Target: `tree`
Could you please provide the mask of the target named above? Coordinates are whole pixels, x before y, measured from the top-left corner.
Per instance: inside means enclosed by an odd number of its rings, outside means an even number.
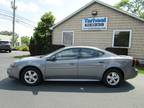
[[[6,35],[11,36],[13,35],[13,32],[5,31],[0,31],[1,36],[2,35]],[[16,32],[15,35],[18,35]]]
[[[53,12],[47,12],[49,13],[45,13],[41,18],[40,22],[38,22],[38,24],[34,31],[33,37],[31,38],[30,43],[30,50],[34,50],[35,49],[40,51],[44,51],[48,50],[48,45],[51,45],[52,43],[52,32],[51,28],[54,24],[55,18],[53,14],[51,13]]]
[[[125,11],[129,12],[137,16],[139,16],[139,17],[144,19],[144,0],[122,0],[114,6],[117,7],[115,8],[121,9]]]
[[[30,46],[29,45],[30,41],[30,37],[26,36],[22,36],[24,37],[21,37],[21,41],[22,45]]]

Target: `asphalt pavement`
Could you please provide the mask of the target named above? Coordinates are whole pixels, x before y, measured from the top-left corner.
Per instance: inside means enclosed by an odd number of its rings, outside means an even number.
[[[20,52],[14,51],[16,52],[8,53],[0,53],[0,108],[143,108],[144,106],[144,75],[139,75],[134,79],[129,80],[122,85],[121,87],[117,88],[108,88],[104,86],[101,82],[45,82],[40,85],[35,87],[31,87],[23,85],[23,84],[16,80],[9,79],[7,76],[6,70],[9,65],[14,61],[17,60],[13,57],[15,56],[22,55],[26,55],[29,53],[27,52]]]

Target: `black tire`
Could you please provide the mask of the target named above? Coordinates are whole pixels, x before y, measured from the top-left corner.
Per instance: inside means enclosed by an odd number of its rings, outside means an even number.
[[[21,74],[20,78],[23,83],[29,86],[35,86],[39,85],[42,81],[42,76],[41,72],[37,69],[32,67],[27,67],[29,68],[24,69]],[[34,72],[38,75],[36,76],[37,80],[33,83],[29,83],[27,78],[25,77],[28,72],[29,71]],[[29,79],[30,79],[30,78],[29,77]]]
[[[123,78],[122,72],[119,70],[118,69],[110,69],[110,70],[108,70],[107,72],[105,72],[104,76],[103,76],[103,81],[107,87],[113,88],[113,87],[119,87],[124,80],[124,78]],[[116,79],[111,79],[111,78],[109,78],[111,74],[115,73],[115,75],[114,76],[117,76],[117,77],[115,77]],[[113,77],[113,75],[111,77]],[[111,83],[111,81],[113,82]],[[119,77],[119,78],[118,78]],[[112,84],[113,83],[113,84]]]
[[[13,52],[10,50],[9,50],[8,49],[9,53]]]

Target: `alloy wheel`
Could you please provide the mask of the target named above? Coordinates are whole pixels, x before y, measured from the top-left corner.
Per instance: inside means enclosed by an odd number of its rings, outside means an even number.
[[[38,75],[37,72],[33,71],[34,70],[31,70],[27,71],[24,75],[24,80],[27,82],[25,83],[32,84],[36,83],[38,79]]]
[[[107,78],[106,79],[108,84],[112,86],[113,86],[117,85],[120,81],[120,77],[118,73],[114,72],[110,72],[107,76]]]

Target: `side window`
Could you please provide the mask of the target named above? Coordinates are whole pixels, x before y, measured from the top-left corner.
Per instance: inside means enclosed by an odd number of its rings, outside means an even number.
[[[104,53],[103,52],[91,49],[81,49],[80,55],[81,53],[81,58],[93,58],[102,56]]]
[[[56,55],[56,59],[59,60],[70,60],[77,59],[79,54],[79,49],[69,49],[65,50],[57,54]]]

